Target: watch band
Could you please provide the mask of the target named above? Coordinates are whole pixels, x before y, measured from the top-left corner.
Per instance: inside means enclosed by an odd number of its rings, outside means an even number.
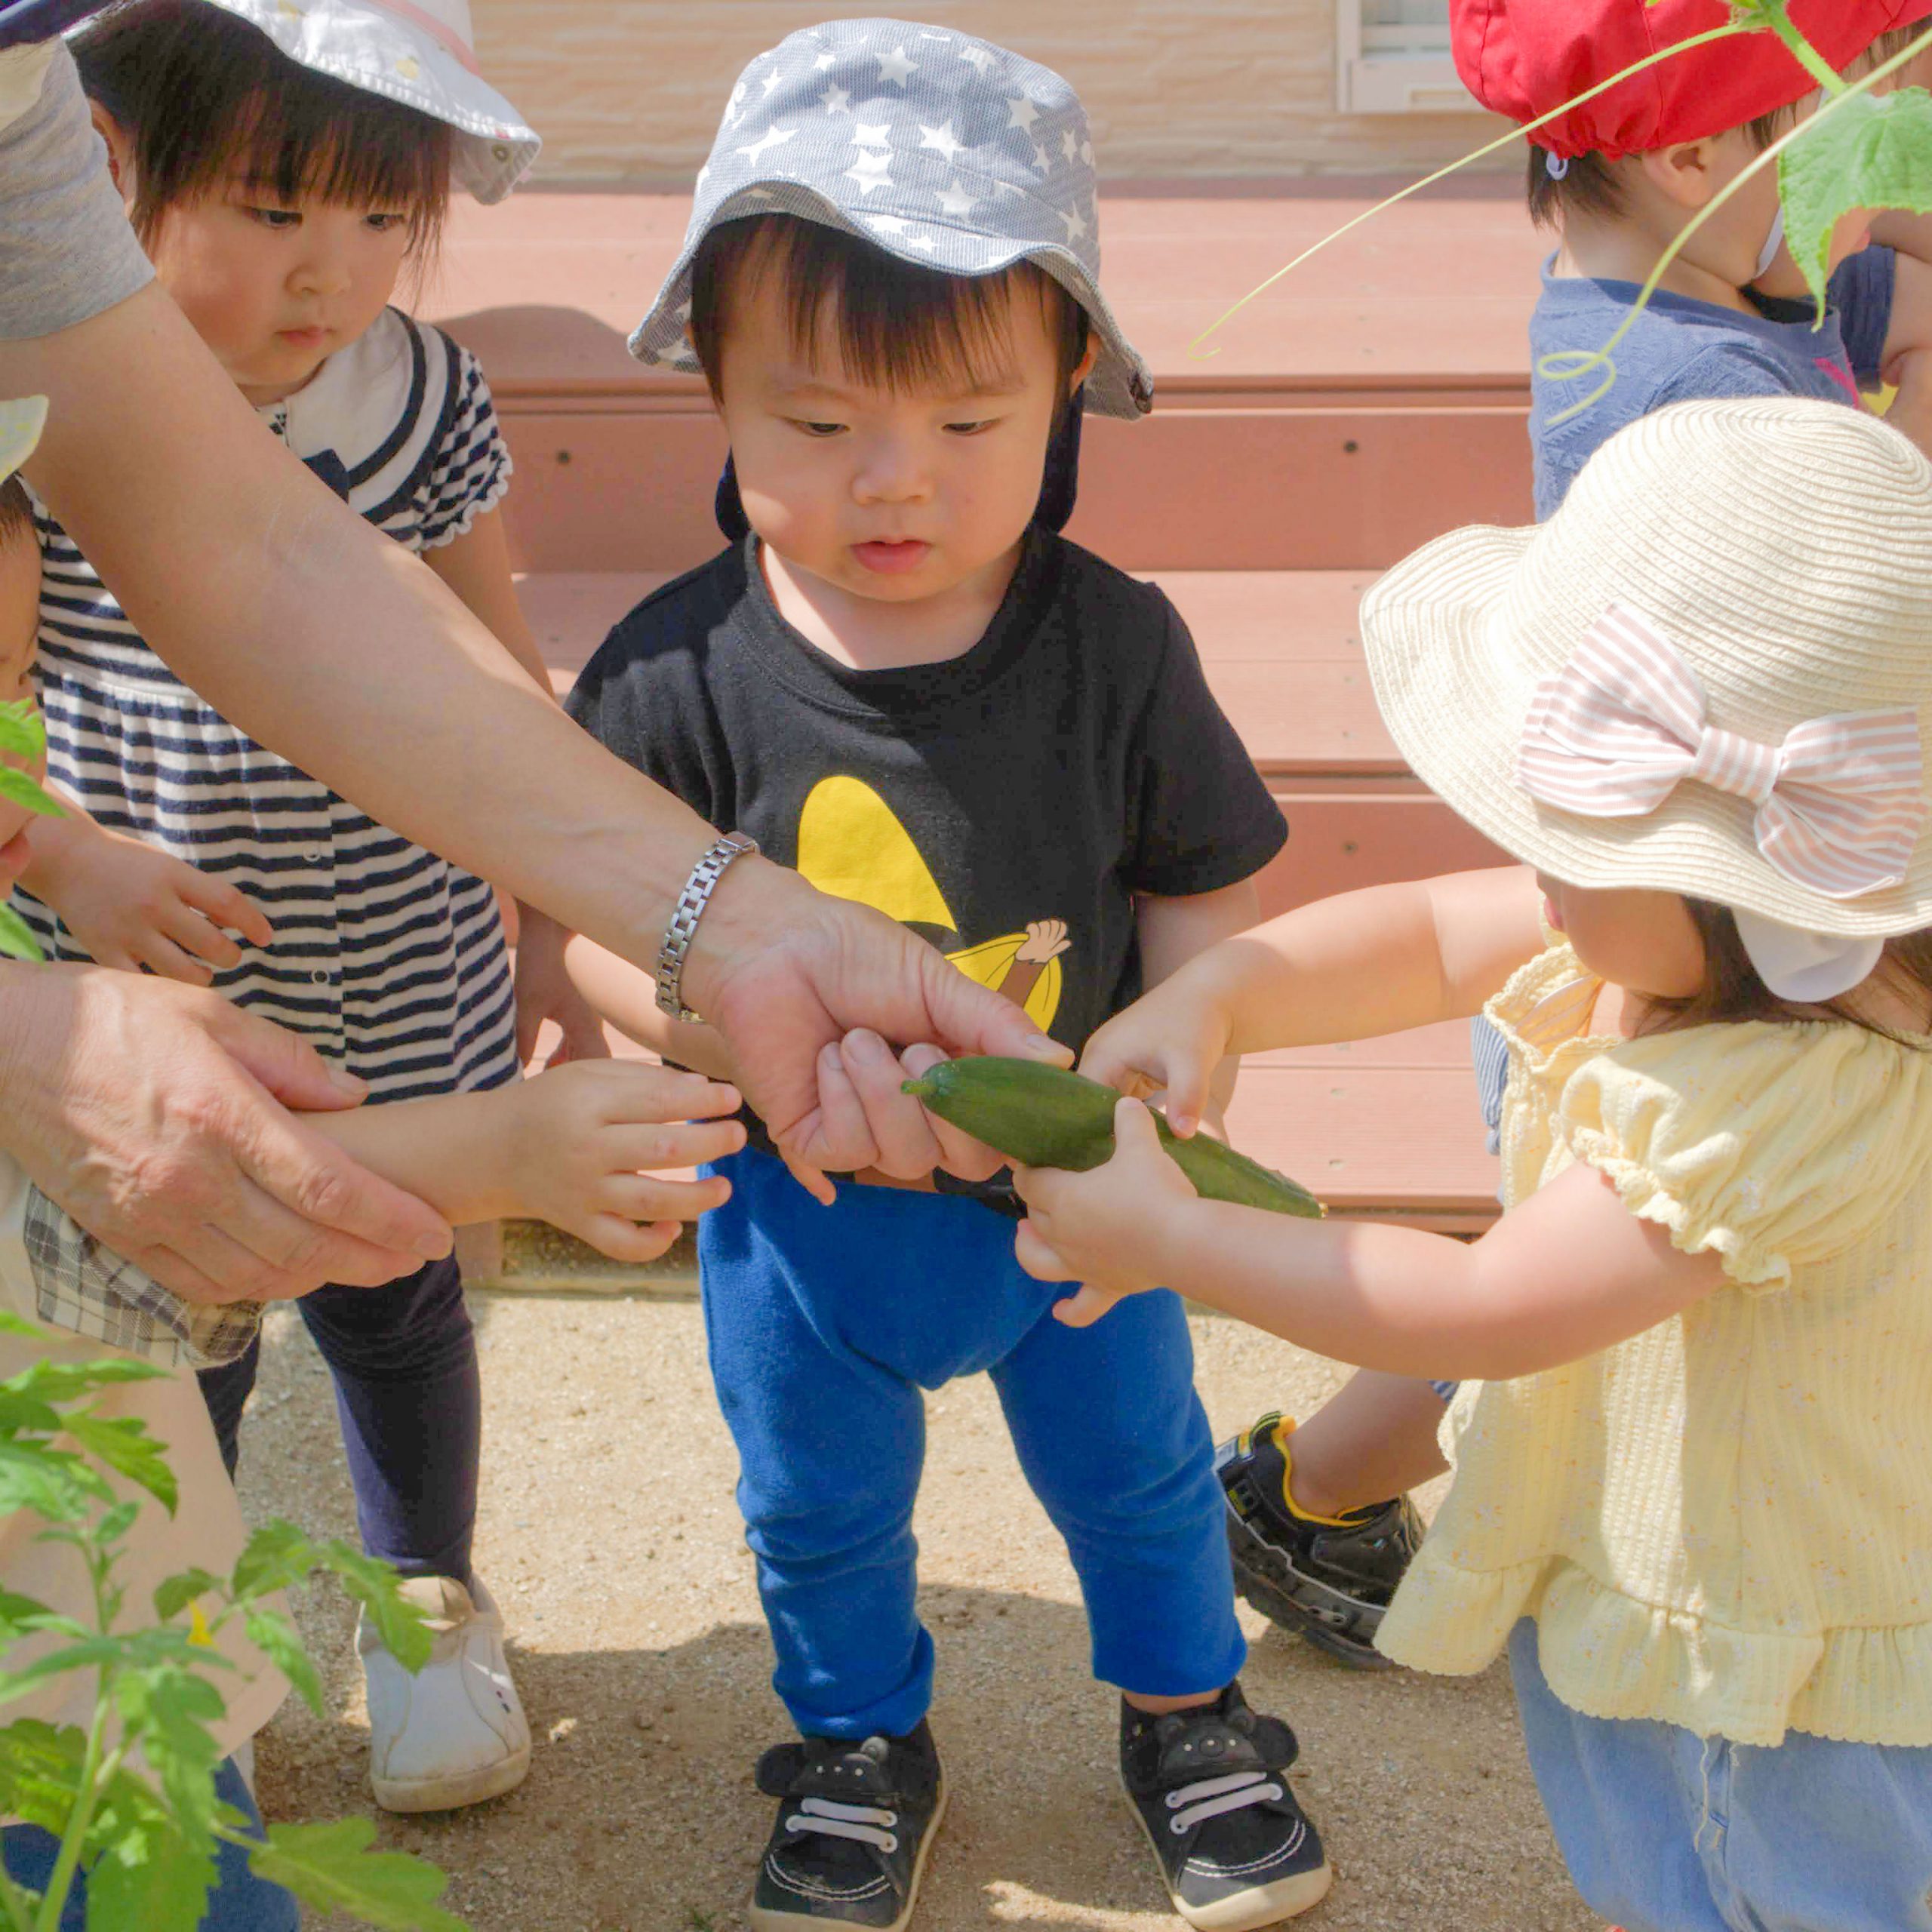
[[[684,886],[661,942],[656,973],[656,1003],[661,1011],[683,1022],[697,1021],[700,1016],[684,1004],[681,995],[682,973],[693,935],[720,879],[734,860],[759,850],[755,841],[735,832],[721,837],[701,856]]]

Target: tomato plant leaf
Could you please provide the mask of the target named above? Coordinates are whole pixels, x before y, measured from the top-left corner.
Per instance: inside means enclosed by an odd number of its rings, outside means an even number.
[[[260,1526],[251,1534],[235,1566],[229,1586],[232,1598],[240,1604],[301,1583],[316,1566],[320,1555],[315,1545],[294,1525],[278,1517]]]
[[[32,701],[23,700],[0,705],[0,752],[24,760],[36,760],[45,750],[45,726]]]
[[[0,1808],[6,1815],[38,1826],[58,1837],[64,1833],[81,1787],[86,1743],[85,1734],[75,1727],[57,1727],[41,1720],[20,1719],[0,1730]]]
[[[11,765],[0,764],[0,796],[37,814],[48,817],[65,816],[64,808],[26,773]]]
[[[288,1617],[275,1611],[252,1607],[244,1614],[244,1628],[250,1640],[278,1668],[316,1715],[324,1715],[325,1700],[321,1680],[297,1631]]]
[[[337,1574],[348,1593],[364,1607],[386,1649],[405,1670],[415,1674],[428,1663],[434,1643],[423,1613],[401,1595],[401,1579],[389,1565],[338,1540],[331,1540],[321,1552],[322,1565]]]
[[[222,1588],[222,1580],[203,1569],[194,1568],[167,1578],[152,1592],[155,1614],[164,1621],[171,1621],[187,1606],[198,1598]]]
[[[316,1910],[347,1912],[383,1932],[468,1932],[463,1921],[436,1903],[448,1883],[445,1874],[427,1862],[393,1852],[369,1850],[376,1832],[372,1820],[359,1817],[306,1826],[273,1823],[267,1828],[268,1843],[251,1853],[251,1867],[259,1876],[279,1883]]]
[[[68,1414],[66,1431],[81,1446],[109,1468],[154,1497],[172,1516],[179,1499],[177,1482],[162,1444],[138,1417],[109,1417],[84,1411]]]
[[[38,962],[44,956],[29,928],[11,908],[0,904],[0,955]]]
[[[1804,126],[1779,155],[1779,174],[1789,247],[1824,315],[1832,235],[1844,216],[1861,209],[1932,211],[1932,94],[1915,87],[1881,97],[1862,94],[1832,104]]]
[[[88,1872],[85,1923],[86,1932],[160,1932],[160,1928],[189,1927],[202,1924],[209,1893],[218,1874],[211,1849],[195,1845],[157,1817],[119,1833]]]

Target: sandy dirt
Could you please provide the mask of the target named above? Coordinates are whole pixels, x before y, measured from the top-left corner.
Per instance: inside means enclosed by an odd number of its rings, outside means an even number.
[[[552,1296],[478,1299],[488,1422],[478,1566],[503,1606],[537,1752],[526,1785],[505,1800],[445,1817],[383,1820],[383,1842],[430,1856],[453,1875],[448,1903],[478,1932],[735,1932],[771,1811],[749,1775],[758,1750],[787,1734],[732,1496],[735,1460],[710,1395],[694,1303]],[[940,1651],[934,1725],[954,1794],[915,1921],[923,1932],[1032,1927],[1144,1932],[1177,1927],[1115,1780],[1115,1700],[1088,1677],[1084,1621],[1066,1554],[1019,1475],[990,1389],[982,1377],[946,1389],[929,1403],[931,1453],[920,1513],[924,1610]],[[1503,1672],[1466,1681],[1349,1672],[1242,1613],[1255,1645],[1244,1680],[1252,1703],[1290,1719],[1303,1744],[1296,1786],[1327,1840],[1337,1874],[1331,1899],[1303,1921],[1321,1932],[1589,1932],[1595,1923],[1571,1891],[1527,1777]],[[253,1516],[281,1512],[315,1531],[353,1535],[353,1514],[326,1374],[293,1315],[272,1314],[261,1387],[244,1433],[242,1494]],[[298,1612],[329,1689],[323,1720],[292,1700],[260,1742],[260,1796],[269,1817],[318,1819],[368,1810],[365,1721],[349,1611],[332,1586],[309,1592]],[[1201,1390],[1220,1430],[1275,1404],[1306,1412],[1335,1382],[1329,1365],[1229,1321],[1196,1320]]]

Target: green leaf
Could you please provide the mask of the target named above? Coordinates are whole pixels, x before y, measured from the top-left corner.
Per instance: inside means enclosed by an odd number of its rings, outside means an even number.
[[[318,1546],[294,1525],[278,1517],[261,1525],[252,1533],[234,1568],[229,1587],[233,1599],[240,1603],[297,1586],[306,1580],[321,1559]]]
[[[85,1519],[96,1506],[115,1500],[104,1479],[78,1456],[38,1445],[0,1441],[0,1516],[21,1509],[32,1510],[51,1523],[71,1522]]]
[[[104,1924],[115,1932],[184,1932],[199,1924],[205,1900],[195,1897],[194,1887],[213,1872],[217,1841],[213,1829],[183,1829],[147,1781],[123,1767],[101,1789],[83,1857],[95,1862],[89,1878],[90,1928]],[[112,1912],[102,1921],[91,1915],[96,1909]]]
[[[411,1675],[420,1671],[429,1661],[434,1644],[424,1614],[401,1595],[402,1580],[392,1567],[338,1540],[332,1540],[320,1551],[321,1567],[337,1574],[348,1593],[365,1608],[383,1642],[395,1660]]]
[[[42,961],[45,957],[29,928],[11,907],[0,904],[0,955],[35,961]]]
[[[144,1420],[134,1417],[106,1417],[89,1412],[72,1413],[66,1419],[67,1433],[84,1448],[120,1475],[154,1497],[172,1516],[178,1500],[178,1485],[166,1457],[165,1446],[153,1436]]]
[[[35,1825],[57,1837],[64,1835],[72,1807],[79,1796],[86,1749],[86,1735],[77,1727],[57,1727],[38,1720],[22,1718],[0,1730],[0,1814]]]
[[[1932,210],[1932,94],[1915,87],[1882,97],[1863,94],[1830,103],[1803,128],[1779,155],[1780,183],[1790,251],[1816,298],[1823,318],[1832,235],[1841,219],[1855,211],[1899,209],[1920,214]]]
[[[155,1590],[153,1597],[155,1614],[162,1621],[171,1621],[186,1607],[197,1599],[223,1587],[222,1580],[204,1569],[194,1568],[165,1579]]]
[[[370,1851],[376,1828],[369,1819],[357,1817],[331,1823],[300,1826],[274,1824],[267,1828],[268,1843],[251,1854],[251,1866],[258,1876],[282,1884],[304,1903],[321,1912],[346,1912],[383,1932],[468,1932],[463,1922],[436,1903],[447,1887],[447,1877],[432,1865],[401,1853]]]
[[[325,1695],[320,1676],[292,1622],[281,1613],[253,1607],[244,1613],[244,1629],[250,1640],[281,1670],[311,1709],[318,1716],[325,1715]]]
[[[64,808],[26,773],[9,764],[0,764],[0,799],[8,799],[36,814],[49,817],[65,816]]]
[[[201,1924],[218,1870],[211,1848],[198,1848],[180,1832],[157,1820],[150,1820],[116,1836],[88,1872],[85,1932],[189,1932]]]
[[[226,1703],[217,1688],[185,1662],[168,1660],[127,1672],[115,1687],[121,1714],[158,1780],[170,1810],[183,1828],[197,1835],[211,1829],[217,1808],[214,1777],[224,1754],[211,1731],[226,1714]],[[182,1634],[168,1633],[178,1643]]]
[[[23,760],[37,760],[45,751],[45,726],[33,705],[26,700],[0,705],[0,752]]]

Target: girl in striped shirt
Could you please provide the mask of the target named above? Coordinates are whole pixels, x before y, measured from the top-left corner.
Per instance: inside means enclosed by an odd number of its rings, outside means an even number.
[[[481,370],[468,352],[389,304],[398,279],[432,251],[454,180],[486,201],[506,193],[535,155],[536,140],[475,73],[465,1],[125,0],[79,34],[74,51],[129,213],[163,283],[272,433],[354,507],[429,564],[546,690],[546,672],[516,605],[498,507],[511,470]],[[490,1089],[518,1078],[517,1003],[494,889],[382,826],[233,727],[170,672],[62,528],[44,513],[38,675],[51,783],[84,810],[36,837],[24,905],[51,958],[94,959],[206,983],[306,1037],[369,1084],[372,1103]],[[302,1316],[332,1371],[365,1543],[408,1574],[441,1633],[432,1666],[411,1680],[365,1626],[358,1638],[368,1682],[375,1797],[391,1810],[432,1810],[472,1803],[512,1788],[528,1769],[530,1737],[505,1660],[500,1617],[470,1566],[481,1423],[477,1354],[456,1266],[445,1260],[378,1290],[327,1287],[300,1303]],[[254,1344],[235,1361],[204,1373],[204,1391],[230,1469],[258,1355]]]

